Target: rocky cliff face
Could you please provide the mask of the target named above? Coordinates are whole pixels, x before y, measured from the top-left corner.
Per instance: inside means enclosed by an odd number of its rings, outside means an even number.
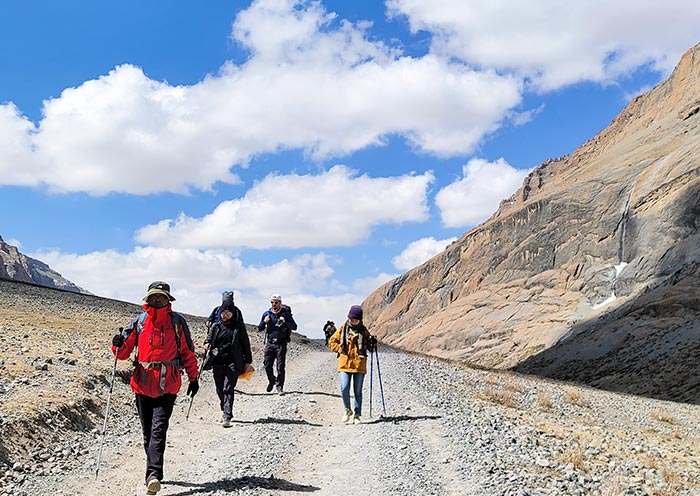
[[[608,127],[569,156],[544,162],[531,173],[514,196],[502,202],[498,211],[487,221],[467,233],[438,256],[376,290],[364,303],[367,319],[384,342],[402,348],[488,367],[505,368],[579,381],[606,388],[666,398],[700,402],[700,213],[700,44],[687,52],[667,81],[632,101]]]
[[[23,282],[32,283],[51,288],[60,289],[78,293],[89,294],[90,293],[64,278],[57,272],[53,270],[46,264],[38,260],[25,256],[15,247],[4,242],[0,236],[0,278],[9,279]]]

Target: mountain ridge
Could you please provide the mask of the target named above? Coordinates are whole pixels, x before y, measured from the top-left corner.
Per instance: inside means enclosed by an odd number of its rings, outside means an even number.
[[[32,283],[51,288],[84,294],[91,294],[91,293],[64,278],[61,274],[52,269],[45,263],[41,261],[27,256],[21,253],[18,248],[5,242],[0,235],[0,278],[28,283]]]
[[[393,346],[486,367],[512,369],[584,382],[599,387],[685,401],[699,401],[698,386],[689,373],[681,374],[681,387],[669,392],[669,376],[655,357],[660,354],[681,371],[697,371],[698,311],[693,288],[698,279],[700,198],[700,113],[700,44],[687,51],[669,78],[653,89],[631,101],[607,127],[567,156],[545,161],[528,175],[520,189],[502,204],[488,220],[469,231],[439,255],[377,289],[363,302],[369,322],[373,323],[378,336]],[[592,346],[608,361],[598,374],[587,369],[585,355]],[[646,335],[643,348],[629,344],[642,329]],[[656,305],[663,313],[647,314],[641,306]],[[684,287],[687,292],[678,295],[673,287]],[[567,354],[557,354],[566,341]],[[675,339],[668,340],[669,325]],[[628,368],[629,360],[640,363]]]

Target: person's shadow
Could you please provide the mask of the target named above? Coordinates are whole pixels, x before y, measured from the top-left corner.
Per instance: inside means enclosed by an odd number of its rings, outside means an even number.
[[[317,424],[311,423],[305,420],[299,419],[276,418],[272,417],[267,417],[254,420],[232,420],[231,423],[252,424],[272,424],[295,425],[306,425],[314,427],[322,427],[322,424]]]
[[[442,418],[441,416],[435,415],[423,415],[411,416],[407,415],[393,416],[384,416],[380,415],[379,417],[372,417],[368,420],[363,419],[362,424],[371,424],[384,422],[388,422],[395,423],[407,421],[426,420],[434,420]]]
[[[282,395],[292,395],[296,394],[307,395],[316,395],[333,397],[340,398],[342,395],[335,393],[330,393],[318,391],[285,391]],[[262,393],[258,393],[248,392],[237,389],[235,389],[235,393],[247,396],[275,396],[276,394],[264,392]]]
[[[205,493],[223,492],[230,493],[237,492],[243,489],[254,489],[259,488],[269,490],[289,491],[307,493],[319,491],[319,487],[294,483],[286,480],[273,477],[245,476],[233,479],[222,479],[218,481],[201,483],[194,483],[179,481],[163,481],[164,486],[168,485],[181,487],[185,490],[175,493],[170,496],[186,496]]]

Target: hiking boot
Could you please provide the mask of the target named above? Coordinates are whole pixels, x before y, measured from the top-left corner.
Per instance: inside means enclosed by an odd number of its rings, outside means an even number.
[[[353,424],[361,424],[362,422],[361,417],[359,414],[355,414],[353,418]]]
[[[279,385],[277,385],[276,388],[276,392],[278,395],[282,395],[283,393],[283,387]]]
[[[152,478],[148,480],[147,485],[146,483],[147,489],[146,494],[149,495],[156,495],[159,490],[160,492],[161,486],[160,482],[157,478]]]
[[[342,417],[342,423],[347,424],[350,420],[352,417],[352,410],[348,409],[346,409],[345,412]]]
[[[267,392],[271,392],[275,384],[275,380],[274,379],[268,383],[266,390]]]
[[[222,425],[224,428],[228,428],[231,427],[231,419],[225,419],[222,421]]]

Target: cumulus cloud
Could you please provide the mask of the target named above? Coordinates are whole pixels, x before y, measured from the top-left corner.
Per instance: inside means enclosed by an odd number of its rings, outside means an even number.
[[[46,174],[32,156],[32,137],[35,132],[35,126],[26,118],[22,116],[19,110],[14,104],[0,105],[0,185],[25,186],[35,186],[40,183],[40,177]]]
[[[467,2],[460,0],[386,0],[390,16],[406,16],[413,31],[424,30],[433,33],[431,51],[442,56],[453,56],[483,67],[511,71],[531,79],[543,90],[550,90],[581,81],[604,81],[618,78],[646,64],[663,73],[669,73],[684,51],[697,43],[697,26],[700,19],[700,3],[677,0],[662,1],[638,0],[632,9],[628,0],[596,0],[573,2],[553,0],[530,1],[474,0]]]
[[[399,276],[401,274],[391,274],[383,272],[376,275],[358,279],[354,281],[353,286],[354,292],[364,295],[363,299],[375,290],[387,282]]]
[[[435,180],[432,173],[384,178],[372,178],[366,175],[356,176],[356,172],[344,166],[336,166],[320,175],[270,175],[254,185],[242,198],[223,202],[211,213],[200,219],[182,215],[176,220],[167,219],[139,230],[136,237],[140,243],[162,246],[191,247],[242,247],[257,248],[286,247],[290,248],[309,247],[349,246],[368,237],[374,226],[387,223],[422,222],[428,219],[427,186]]]
[[[433,237],[425,237],[412,242],[397,256],[392,259],[392,263],[398,270],[409,270],[423,263],[444,250],[448,246],[458,238],[454,237],[438,240]]]
[[[232,37],[251,53],[245,64],[224,63],[218,73],[190,86],[175,86],[150,79],[142,69],[126,63],[101,76],[64,90],[59,97],[44,102],[43,117],[36,128],[11,105],[0,110],[0,135],[7,146],[0,154],[0,184],[41,184],[59,192],[87,192],[98,196],[112,192],[146,194],[210,189],[217,181],[232,183],[239,181],[231,167],[247,165],[253,156],[297,148],[316,158],[345,155],[370,146],[382,145],[390,136],[401,136],[417,149],[441,156],[469,153],[485,135],[501,126],[509,111],[521,101],[521,83],[517,78],[488,70],[476,71],[468,65],[430,54],[422,57],[406,57],[396,49],[371,38],[369,23],[338,20],[316,1],[260,0],[240,12],[233,24]],[[6,175],[14,167],[20,170]]]
[[[512,195],[520,185],[529,171],[515,169],[502,158],[492,163],[482,159],[473,159],[463,166],[463,178],[458,180],[443,188],[437,193],[435,201],[440,210],[443,224],[447,227],[472,227],[487,219],[497,208],[500,201]]]
[[[322,337],[322,324],[329,319],[342,319],[350,305],[362,301],[362,294],[347,291],[337,295],[324,296],[319,287],[333,284],[333,263],[324,253],[304,254],[269,265],[246,266],[239,258],[221,250],[200,250],[146,247],[137,247],[132,252],[124,253],[111,250],[80,255],[53,251],[43,251],[28,255],[48,264],[69,280],[80,281],[80,286],[97,295],[140,304],[149,283],[155,279],[169,282],[175,297],[174,308],[179,311],[205,317],[221,300],[221,291],[233,289],[236,305],[241,308],[246,322],[257,324],[263,311],[269,307],[269,296],[273,293],[282,293],[284,301],[293,307],[293,312],[302,332],[310,336]],[[109,267],[109,278],[104,277],[104,267]]]

